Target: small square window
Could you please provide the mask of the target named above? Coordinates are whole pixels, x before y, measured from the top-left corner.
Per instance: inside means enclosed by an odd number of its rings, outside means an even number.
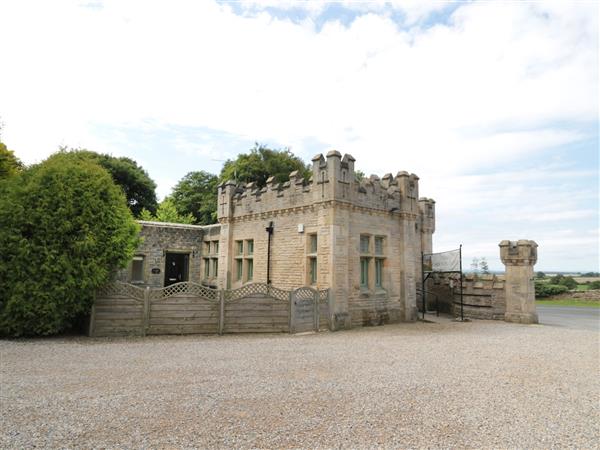
[[[238,281],[242,279],[243,273],[243,260],[241,259],[236,259],[236,280]]]
[[[219,241],[213,241],[213,252],[214,254],[218,254],[219,252]]]
[[[247,259],[247,281],[252,281],[253,277],[253,260],[251,259]]]
[[[212,261],[212,274],[213,278],[217,278],[218,274],[218,260],[217,258],[213,258]]]
[[[317,236],[316,234],[312,234],[310,235],[309,236],[310,243],[309,248],[309,252],[312,253],[317,253],[317,249],[318,245]]]
[[[317,258],[313,257],[309,258],[309,280],[311,285],[313,285],[317,283]]]
[[[369,253],[370,242],[370,237],[365,235],[361,235],[360,238],[360,252],[363,253]]]
[[[363,289],[368,287],[369,279],[368,270],[369,272],[369,258],[360,258],[360,285]]]
[[[375,286],[380,288],[382,287],[383,275],[383,266],[384,260],[382,259],[376,259],[375,262]]]
[[[133,257],[131,268],[131,279],[132,283],[136,283],[144,282],[144,256],[138,256]]]
[[[210,277],[210,261],[208,258],[204,258],[203,260],[204,266],[204,278],[207,279]]]
[[[374,242],[375,250],[375,254],[378,255],[383,255],[384,240],[383,237],[375,237]]]

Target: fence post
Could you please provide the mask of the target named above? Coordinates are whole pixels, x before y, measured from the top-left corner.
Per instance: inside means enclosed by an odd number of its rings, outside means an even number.
[[[150,288],[148,285],[144,291],[143,313],[141,326],[142,328],[141,332],[142,336],[146,336],[147,328],[149,327],[150,305]]]
[[[97,291],[94,291],[93,298],[93,302],[90,315],[90,320],[88,330],[88,336],[93,338],[94,334],[95,322],[96,309],[96,305]]]
[[[218,333],[220,335],[222,335],[224,330],[225,308],[225,292],[222,288],[219,291],[219,312]]]
[[[314,301],[314,327],[316,332],[319,332],[319,324],[320,326],[319,320],[320,320],[319,316],[320,310],[320,294],[318,290],[315,290],[314,293],[313,297]]]
[[[295,321],[294,315],[293,294],[294,290],[291,290],[289,294],[289,332],[290,334],[294,333],[294,319]]]

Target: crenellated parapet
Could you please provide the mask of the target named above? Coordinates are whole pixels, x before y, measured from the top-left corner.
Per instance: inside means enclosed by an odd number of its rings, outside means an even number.
[[[418,176],[404,171],[398,172],[395,176],[387,174],[380,178],[376,174],[357,182],[355,174],[355,159],[349,154],[342,155],[336,150],[331,150],[325,155],[319,154],[312,158],[312,175],[308,180],[301,177],[297,171],[290,173],[288,182],[279,183],[271,176],[264,187],[258,187],[255,182],[245,183],[236,183],[231,180],[218,186],[218,219],[222,221],[251,214],[265,213],[335,201],[353,206],[389,213],[404,213],[416,218],[423,214],[419,197]],[[434,229],[434,217],[427,222],[428,229]],[[425,211],[433,204],[433,199],[428,201]]]
[[[426,233],[431,233],[431,234],[435,232],[435,200],[423,197],[418,199],[418,204],[420,213],[421,221],[420,219],[421,227],[422,231]]]

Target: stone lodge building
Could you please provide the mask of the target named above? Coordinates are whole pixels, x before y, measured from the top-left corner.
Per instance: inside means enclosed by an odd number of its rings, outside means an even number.
[[[183,281],[190,281],[213,287],[232,289],[254,282],[270,283],[280,289],[291,289],[308,285],[319,289],[330,288],[331,320],[343,327],[357,326],[365,324],[416,320],[417,287],[421,281],[421,252],[432,253],[432,237],[435,227],[435,201],[419,197],[417,175],[401,171],[394,175],[372,176],[359,182],[355,180],[354,157],[332,150],[324,157],[320,154],[312,158],[312,177],[306,181],[293,172],[286,183],[275,183],[272,176],[265,187],[259,189],[254,183],[240,184],[230,181],[218,186],[218,224],[206,226],[141,222],[143,240],[129,268],[119,272],[118,279],[143,286],[160,287]]]

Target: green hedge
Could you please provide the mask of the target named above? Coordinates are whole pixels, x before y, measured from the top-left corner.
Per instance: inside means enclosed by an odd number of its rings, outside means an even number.
[[[0,334],[12,336],[54,334],[70,328],[78,318],[90,311],[94,290],[108,281],[117,268],[125,266],[132,256],[138,242],[139,229],[127,206],[124,194],[106,171],[95,163],[71,157],[67,154],[60,153],[0,184],[0,246],[2,253],[0,260]]]
[[[556,295],[564,293],[569,290],[567,286],[561,285],[552,284],[536,282],[535,285],[535,292],[536,298],[542,298]]]

